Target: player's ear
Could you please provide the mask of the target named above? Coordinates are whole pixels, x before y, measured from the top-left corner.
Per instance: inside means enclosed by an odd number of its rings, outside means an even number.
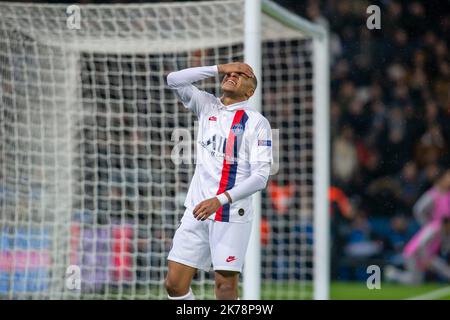
[[[255,91],[254,88],[250,88],[247,92],[246,95],[248,100],[252,95],[253,95]]]

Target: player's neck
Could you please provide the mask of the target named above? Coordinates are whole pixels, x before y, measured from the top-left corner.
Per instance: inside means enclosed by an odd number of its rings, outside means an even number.
[[[222,103],[226,106],[241,102],[248,100],[245,98],[247,97],[241,97],[243,96],[237,97],[229,96],[225,94],[224,93],[220,99]]]

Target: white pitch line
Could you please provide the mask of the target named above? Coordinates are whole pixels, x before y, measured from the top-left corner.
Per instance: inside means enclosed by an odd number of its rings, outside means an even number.
[[[450,294],[450,286],[446,287],[429,292],[422,295],[417,296],[405,299],[408,300],[432,300],[440,298],[447,295],[448,294]]]

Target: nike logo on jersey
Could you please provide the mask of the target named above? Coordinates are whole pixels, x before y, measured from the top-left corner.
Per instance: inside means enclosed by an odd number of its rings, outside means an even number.
[[[217,121],[217,118],[214,116],[212,116],[207,119],[210,121]]]
[[[234,256],[230,256],[226,259],[226,263],[227,261],[228,263],[234,261],[238,259]]]

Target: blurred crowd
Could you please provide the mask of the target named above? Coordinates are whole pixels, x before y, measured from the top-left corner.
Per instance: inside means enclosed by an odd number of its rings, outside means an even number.
[[[417,222],[412,215],[412,207],[417,200],[433,183],[440,169],[450,166],[450,57],[449,53],[450,15],[449,4],[438,1],[335,1],[331,0],[299,2],[280,0],[280,4],[328,28],[331,32],[330,48],[331,62],[331,148],[332,184],[347,197],[352,211],[352,218],[334,217],[335,241],[347,253],[335,263],[335,277],[358,277],[358,271],[349,274],[349,268],[338,268],[348,257],[371,257],[381,263],[395,262],[400,251],[418,227]],[[366,8],[374,3],[381,8],[381,30],[369,30],[366,26]],[[348,259],[347,267],[355,259]],[[339,206],[335,206],[336,211],[340,214]],[[339,224],[338,219],[345,221]]]

